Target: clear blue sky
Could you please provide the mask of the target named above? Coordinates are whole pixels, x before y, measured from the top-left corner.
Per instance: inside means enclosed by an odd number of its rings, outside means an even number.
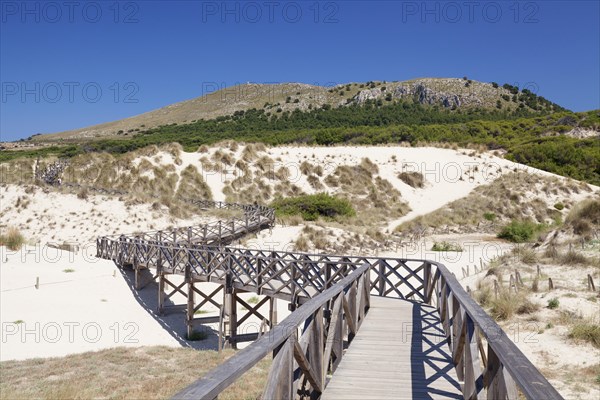
[[[476,80],[525,85],[547,98],[575,111],[600,109],[600,10],[598,1],[467,1],[447,2],[273,1],[239,2],[203,1],[88,1],[62,2],[1,0],[0,71],[2,84],[0,126],[0,140],[13,140],[37,133],[48,133],[71,129],[127,117],[201,95],[216,85],[230,86],[242,82],[299,82],[325,84],[375,80],[404,80],[419,77],[468,77]]]

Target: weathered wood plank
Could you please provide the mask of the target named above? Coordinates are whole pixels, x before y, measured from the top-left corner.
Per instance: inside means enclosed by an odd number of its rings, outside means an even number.
[[[432,317],[429,313],[433,308],[407,301],[377,297],[371,297],[371,307],[361,327],[320,399],[417,398],[439,398],[448,399],[461,397],[460,385],[456,377],[449,349],[444,340],[429,340],[430,333],[444,339],[438,318],[432,323]]]

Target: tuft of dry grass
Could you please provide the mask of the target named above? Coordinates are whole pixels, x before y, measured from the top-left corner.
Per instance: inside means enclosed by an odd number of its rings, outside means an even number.
[[[589,264],[592,262],[586,256],[570,248],[566,253],[560,256],[560,263],[568,265],[578,265],[576,264],[583,265]]]
[[[581,340],[586,341],[590,343],[595,347],[600,348],[600,325],[594,323],[590,321],[580,321],[572,325],[569,332],[569,338],[577,340]]]
[[[423,188],[425,183],[425,180],[422,174],[418,172],[403,172],[399,174],[398,173],[398,178],[408,185],[414,188]]]
[[[511,252],[519,261],[529,265],[535,264],[538,260],[537,254],[534,249],[522,245],[512,248]]]
[[[153,399],[168,398],[196,380],[234,354],[234,350],[224,350],[221,354],[209,350],[201,351],[185,348],[171,348],[163,346],[132,348],[117,348],[56,358],[36,359],[21,361],[7,361],[0,363],[2,374],[0,385],[0,399],[10,400],[36,398],[61,399],[110,398],[113,399]],[[218,399],[255,399],[259,397],[266,381],[271,361],[270,357],[266,357],[221,394]]]
[[[530,314],[540,309],[539,305],[534,303],[529,300],[526,293],[520,292],[516,294],[515,293],[511,293],[507,290],[501,290],[497,298],[490,296],[489,302],[490,308],[489,312],[492,317],[497,320],[508,320],[516,314],[522,315],[523,314]]]
[[[0,245],[6,246],[9,249],[13,251],[19,250],[25,242],[25,238],[16,227],[9,227],[5,233],[0,233]]]
[[[573,228],[574,233],[588,239],[592,237],[594,231],[598,231],[600,227],[600,200],[596,199],[588,199],[576,204],[571,210],[565,221],[567,225]]]

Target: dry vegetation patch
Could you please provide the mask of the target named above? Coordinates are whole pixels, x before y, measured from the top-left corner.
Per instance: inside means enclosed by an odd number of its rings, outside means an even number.
[[[444,229],[466,233],[479,232],[498,232],[501,226],[512,221],[528,221],[533,224],[544,224],[549,226],[561,222],[563,215],[573,206],[572,193],[590,193],[591,189],[587,184],[574,182],[554,177],[548,177],[522,172],[511,172],[503,175],[490,184],[477,187],[468,196],[450,203],[442,208],[423,216],[418,217],[399,226],[396,230],[402,232],[421,230],[433,235],[437,229]],[[581,211],[584,215],[592,212],[596,208],[590,207]],[[560,211],[553,206],[559,202],[562,204],[564,211]]]
[[[16,227],[9,227],[7,228],[3,228],[0,234],[0,246],[5,246],[9,249],[14,251],[20,249],[25,242],[25,238],[21,233]]]
[[[0,398],[8,400],[37,398],[52,399],[79,399],[100,398],[123,399],[153,399],[170,397],[233,355],[234,351],[226,350],[221,353],[207,350],[199,351],[191,349],[159,346],[155,347],[119,348],[79,354],[58,358],[36,359],[21,361],[7,361],[0,363],[2,378],[0,385]],[[260,396],[266,380],[271,361],[269,356],[265,358],[221,394],[218,399],[255,399]]]
[[[402,172],[398,174],[398,178],[408,185],[414,188],[423,188],[425,184],[425,180],[423,176],[420,172]]]

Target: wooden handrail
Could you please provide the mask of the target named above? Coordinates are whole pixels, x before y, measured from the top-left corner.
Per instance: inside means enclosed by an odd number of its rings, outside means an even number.
[[[363,265],[337,283],[304,304],[271,330],[268,335],[264,335],[251,345],[242,350],[195,382],[176,394],[172,399],[214,399],[238,378],[269,354],[277,350],[278,363],[273,365],[265,392],[273,393],[277,392],[277,376],[280,365],[285,362],[282,356],[288,352],[300,360],[300,368],[304,370],[311,370],[311,366],[306,364],[314,361],[305,357],[305,351],[299,343],[296,337],[298,328],[311,318],[315,319],[315,324],[319,323],[315,318],[317,313],[322,312],[324,306],[334,298],[339,297],[339,304],[344,304],[343,292],[362,278],[368,277],[370,265]],[[307,374],[307,380],[313,381],[312,385],[314,390],[321,392],[324,386],[324,374],[329,363],[325,360],[321,360],[320,376]],[[361,292],[363,302],[359,302],[359,307],[368,307],[368,299]],[[317,330],[314,339],[322,338],[324,332]],[[352,324],[358,325],[359,321],[352,318]],[[360,309],[355,311],[355,317],[361,314]],[[328,358],[326,345],[324,357]],[[284,348],[287,341],[289,348]],[[344,314],[351,316],[353,312]],[[330,325],[337,325],[334,321]],[[343,338],[339,337],[339,344]],[[336,326],[330,327],[336,330]]]
[[[274,210],[263,206],[216,202],[200,200],[196,204],[221,208],[234,208],[244,210],[245,220],[236,219],[169,231],[148,232],[135,235],[104,236],[97,239],[97,257],[111,259],[121,265],[133,262],[154,268],[160,263],[162,269],[181,274],[189,272],[204,280],[219,283],[229,281],[237,288],[291,301],[293,307],[303,304],[276,328],[243,351],[247,365],[253,365],[253,361],[262,359],[269,351],[278,350],[277,366],[294,360],[306,369],[305,376],[313,391],[320,394],[324,381],[310,372],[308,364],[314,359],[301,353],[306,350],[306,336],[298,338],[295,333],[281,334],[286,327],[297,326],[311,318],[316,321],[323,317],[309,311],[317,301],[331,295],[326,301],[333,303],[328,328],[337,331],[344,323],[350,335],[356,334],[363,311],[354,319],[345,317],[353,314],[349,302],[341,297],[332,302],[332,298],[338,295],[357,272],[365,276],[364,291],[373,292],[385,297],[395,297],[433,304],[437,307],[459,378],[464,380],[463,398],[517,398],[517,388],[529,399],[563,399],[560,395],[485,311],[469,295],[451,272],[442,264],[427,260],[298,253],[242,249],[222,246],[231,238],[274,223]],[[324,346],[323,363],[335,370],[342,353],[338,343],[328,343]],[[226,362],[221,368],[235,378],[247,370]],[[282,393],[274,391],[267,393],[274,395]],[[363,293],[355,287],[352,292]]]
[[[465,381],[463,392],[465,398],[483,398],[486,392],[489,399],[517,398],[515,383],[526,398],[534,400],[540,399],[549,400],[564,399],[511,340],[502,329],[469,295],[451,272],[441,263],[429,261],[430,265],[435,266],[437,270],[429,282],[438,295],[437,305],[455,361],[460,359]],[[482,343],[479,331],[487,341],[487,353]],[[486,357],[480,360],[479,355]],[[484,370],[480,370],[483,363]]]

